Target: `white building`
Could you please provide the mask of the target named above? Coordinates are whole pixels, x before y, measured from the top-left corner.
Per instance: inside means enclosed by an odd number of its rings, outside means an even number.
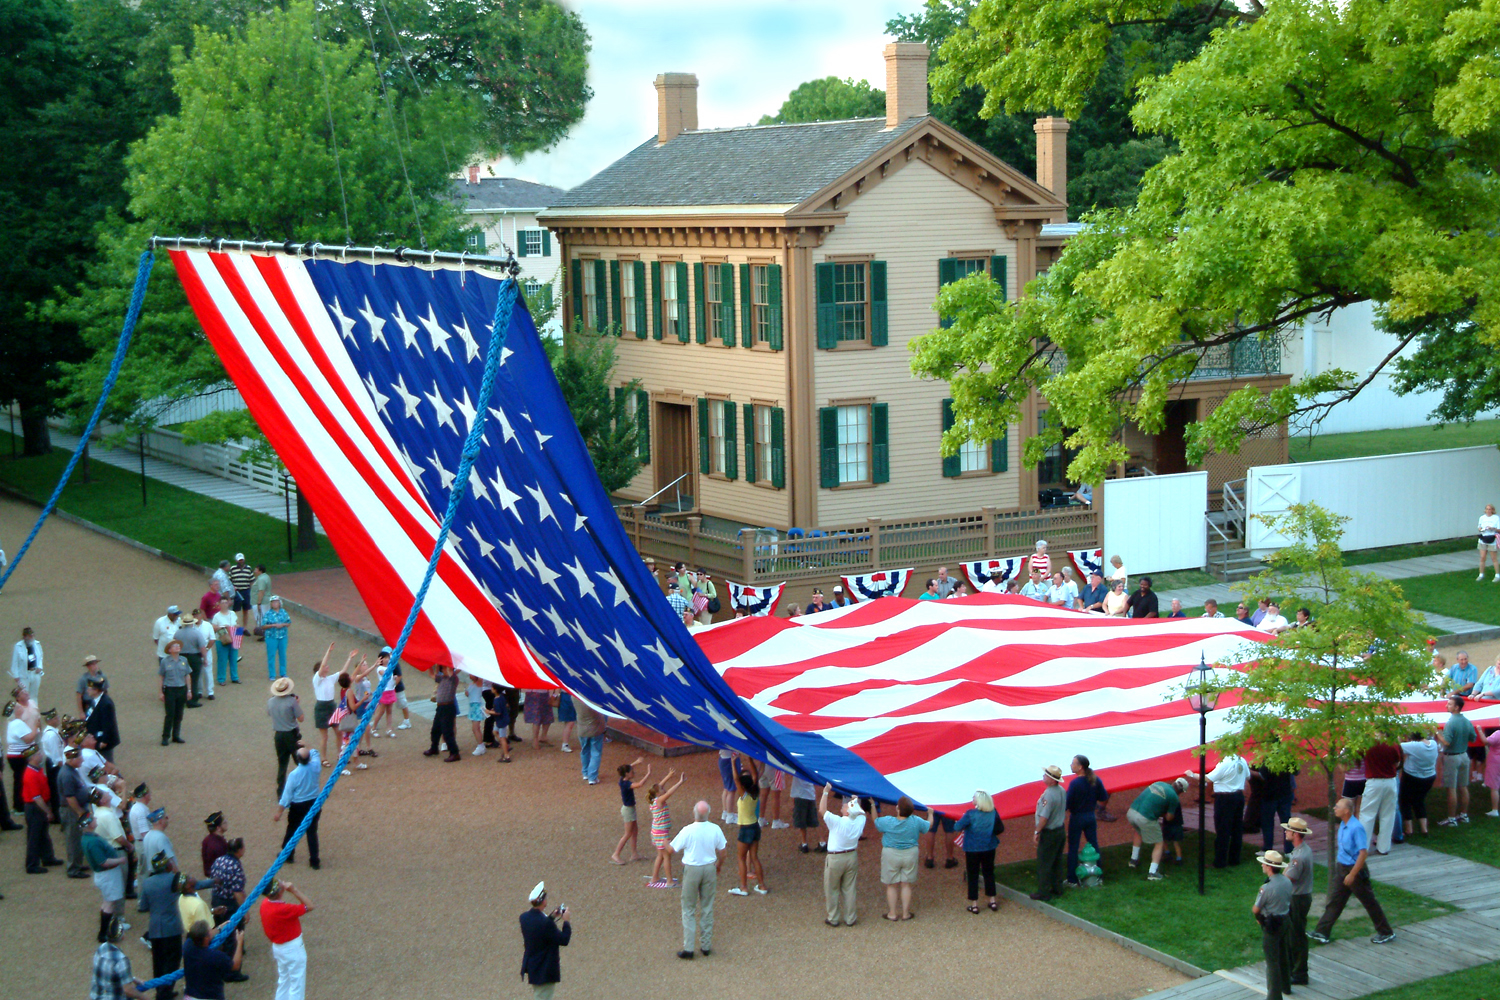
[[[508,249],[513,251],[521,268],[521,279],[529,296],[539,296],[549,306],[559,300],[562,276],[562,256],[549,231],[538,225],[536,216],[565,192],[558,188],[517,178],[481,176],[481,166],[468,167],[465,178],[454,182],[454,191],[464,215],[481,230],[468,236],[468,248],[471,252],[503,255]],[[554,318],[548,326],[549,332],[561,331],[560,318]]]

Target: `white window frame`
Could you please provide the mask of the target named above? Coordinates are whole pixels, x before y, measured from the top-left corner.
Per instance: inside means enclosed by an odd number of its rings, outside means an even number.
[[[772,424],[772,407],[756,403],[753,408],[753,419],[754,451],[757,481],[771,482]]]
[[[871,483],[873,479],[871,407],[868,403],[837,405],[837,442],[839,481],[840,485]]]
[[[663,261],[661,268],[661,287],[657,290],[662,303],[663,335],[670,334],[675,340],[679,335],[679,304],[677,284],[677,272],[676,261]]]
[[[526,229],[519,232],[518,240],[522,245],[525,256],[543,256],[543,244],[542,229]]]
[[[580,260],[579,265],[583,273],[583,326],[587,329],[593,329],[594,319],[598,316],[597,303],[598,291],[596,281],[595,260]]]
[[[981,442],[965,441],[961,446],[959,453],[960,463],[960,472],[964,474],[990,471],[990,442]]]
[[[634,335],[637,331],[636,324],[636,316],[635,262],[623,259],[620,263],[621,324],[622,333]]]
[[[770,343],[771,316],[769,298],[770,285],[769,272],[769,265],[761,264],[751,264],[752,318],[755,344],[766,344]]]
[[[710,397],[708,404],[710,468],[711,474],[720,475],[725,474],[725,424],[724,420],[725,400]]]

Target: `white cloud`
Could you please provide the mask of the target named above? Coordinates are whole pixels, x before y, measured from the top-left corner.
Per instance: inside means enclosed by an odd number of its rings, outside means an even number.
[[[661,72],[692,72],[699,78],[699,125],[706,128],[747,124],[778,108],[792,88],[805,81],[830,75],[866,79],[877,88],[884,88],[884,25],[889,18],[920,9],[920,0],[875,0],[861,4],[820,0],[725,3],[714,0],[580,0],[567,4],[581,15],[592,37],[589,79],[595,94],[583,119],[553,151],[499,164],[496,171],[570,189],[656,133],[655,78]]]

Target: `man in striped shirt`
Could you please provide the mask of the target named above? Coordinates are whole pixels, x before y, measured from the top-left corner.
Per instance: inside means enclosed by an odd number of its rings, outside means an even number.
[[[228,577],[233,589],[232,602],[232,609],[240,614],[240,626],[247,629],[251,627],[249,616],[252,608],[251,589],[256,577],[255,568],[246,562],[244,552],[236,553],[235,562],[228,570]]]

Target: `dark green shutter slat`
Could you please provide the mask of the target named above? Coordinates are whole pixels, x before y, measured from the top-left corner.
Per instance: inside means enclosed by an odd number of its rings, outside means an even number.
[[[519,258],[528,256],[524,236],[524,231],[517,230],[517,239],[516,256]],[[485,248],[485,236],[482,230],[478,235],[476,246],[479,251],[483,252]]]
[[[542,238],[542,256],[551,256],[551,236],[549,230],[543,229],[541,234]]]
[[[771,410],[771,444],[770,451],[771,465],[770,476],[773,487],[780,489],[785,487],[784,409],[778,407]]]
[[[734,279],[734,265],[723,262],[720,266],[721,299],[720,312],[724,345],[733,347],[736,341]]]
[[[870,302],[871,318],[870,343],[874,346],[886,346],[888,341],[887,280],[886,282],[887,267],[885,261],[870,261],[869,267]]]
[[[738,478],[738,409],[732,401],[723,401],[724,436],[724,475],[731,480]]]
[[[835,265],[831,263],[815,264],[817,301],[816,318],[816,346],[821,349],[831,349],[837,346],[835,292]]]
[[[758,429],[755,422],[755,409],[754,404],[743,404],[743,412],[745,435],[745,479],[747,483],[755,483],[757,479],[757,457],[756,452],[758,440],[757,435]]]
[[[820,437],[820,467],[822,488],[836,488],[839,484],[838,444],[837,440],[838,422],[837,407],[824,407],[819,409]]]
[[[754,346],[756,333],[754,320],[752,267],[748,264],[740,264],[739,269],[741,313],[740,317],[741,331],[741,343],[743,347],[749,348]],[[747,462],[747,470],[751,468]],[[747,478],[751,478],[748,471]]]
[[[944,258],[939,260],[939,289],[957,280],[957,260],[953,258]],[[949,317],[940,317],[940,326],[945,329],[951,327],[953,320]]]
[[[700,473],[707,474],[711,472],[711,465],[709,429],[709,399],[700,397],[697,401],[698,420],[699,460]]]
[[[1007,272],[1007,257],[1002,255],[991,256],[991,278],[1000,285],[1002,292],[1002,297],[1008,299]]]
[[[962,467],[960,455],[942,456],[942,475],[947,478],[959,477],[962,473]],[[955,420],[953,409],[953,401],[950,397],[942,401],[942,431],[945,433],[954,426]]]
[[[677,335],[680,342],[687,343],[690,338],[689,322],[690,316],[690,305],[688,275],[689,271],[687,262],[677,262],[677,290],[679,307],[677,325]]]
[[[617,324],[616,335],[620,334],[623,330],[623,323],[624,317],[622,309],[621,264],[618,259],[614,259],[609,262],[609,271],[613,308],[613,322]]]
[[[991,441],[990,456],[991,471],[997,473],[1008,471],[1008,432],[1000,438]]]
[[[607,281],[608,270],[606,261],[601,259],[594,261],[594,270],[596,291],[595,298],[595,329],[601,332],[605,331],[610,324],[609,309],[609,293]]]
[[[888,404],[879,403],[871,405],[872,475],[872,483],[885,483],[889,481],[890,471],[888,429]]]
[[[633,264],[635,293],[634,306],[636,331],[635,335],[637,339],[645,339],[647,335],[647,302],[646,267],[644,261],[635,261]]]
[[[638,454],[643,465],[651,463],[650,408],[650,396],[648,390],[636,390],[637,405],[636,412],[638,443]]]
[[[696,330],[696,341],[700,344],[705,344],[707,339],[706,330],[705,295],[704,266],[700,261],[693,265],[694,295],[694,315]]]
[[[769,345],[772,350],[781,350],[783,322],[782,315],[782,270],[780,264],[767,265],[769,326]]]
[[[574,258],[570,269],[572,289],[573,307],[572,317],[573,325],[586,325],[587,321],[583,314],[583,276],[581,260]]]
[[[651,286],[653,322],[652,337],[658,341],[662,339],[663,310],[661,292],[662,284],[661,261],[651,261]]]

